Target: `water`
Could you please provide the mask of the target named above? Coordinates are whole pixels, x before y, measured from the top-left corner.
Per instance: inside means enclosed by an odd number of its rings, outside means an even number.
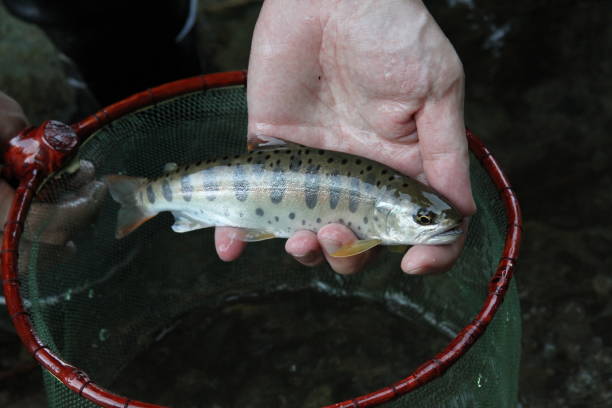
[[[111,389],[134,398],[177,407],[317,407],[357,396],[391,384],[409,375],[412,370],[443,348],[449,338],[425,322],[400,317],[379,303],[359,298],[337,298],[312,289],[291,293],[279,293],[250,301],[227,304],[216,310],[196,309],[185,316],[169,330],[162,331],[158,341],[143,354],[134,359],[121,373]],[[152,388],[150,384],[159,384],[160,369],[164,371],[164,384]]]

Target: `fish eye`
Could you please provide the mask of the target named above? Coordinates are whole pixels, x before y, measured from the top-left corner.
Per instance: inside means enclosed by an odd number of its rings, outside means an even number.
[[[434,223],[435,219],[435,215],[432,211],[421,208],[421,210],[420,208],[415,216],[414,214],[414,218],[417,223],[421,225],[430,225]]]

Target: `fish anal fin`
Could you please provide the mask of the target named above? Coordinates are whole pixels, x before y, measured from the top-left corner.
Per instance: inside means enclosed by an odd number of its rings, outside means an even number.
[[[247,242],[256,242],[276,238],[275,235],[266,231],[254,229],[245,229],[244,234],[241,239],[242,241]]]
[[[269,136],[261,135],[256,135],[249,138],[247,145],[248,151],[259,151],[272,150],[293,148],[302,146],[294,143],[288,142],[284,140]]]
[[[378,239],[370,239],[368,240],[358,240],[348,244],[346,244],[341,247],[335,252],[330,254],[332,257],[336,257],[340,258],[353,256],[364,252],[380,244],[382,241]]]

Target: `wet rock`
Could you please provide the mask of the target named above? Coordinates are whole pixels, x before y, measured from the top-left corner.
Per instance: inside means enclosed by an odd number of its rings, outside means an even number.
[[[22,106],[31,123],[39,123],[48,119],[54,119],[67,122],[71,121],[76,111],[76,96],[75,89],[68,85],[64,72],[63,63],[57,51],[43,32],[33,25],[24,23],[8,14],[4,7],[0,5],[0,72],[0,88],[19,102]]]

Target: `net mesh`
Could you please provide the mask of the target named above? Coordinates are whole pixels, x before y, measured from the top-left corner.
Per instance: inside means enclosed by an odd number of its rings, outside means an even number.
[[[43,184],[28,215],[20,252],[20,274],[22,293],[41,341],[66,361],[87,372],[94,382],[131,398],[180,407],[211,406],[320,406],[366,393],[399,380],[436,353],[477,314],[486,296],[486,287],[503,249],[506,224],[503,207],[495,187],[476,159],[471,159],[472,184],[479,212],[473,217],[464,253],[450,272],[438,276],[408,277],[399,270],[400,254],[385,253],[358,275],[341,277],[326,266],[306,269],[285,255],[281,239],[251,244],[237,262],[224,263],[215,255],[212,228],[179,235],[171,231],[172,217],[163,213],[120,241],[113,238],[118,207],[97,180],[110,173],[154,177],[160,175],[166,162],[183,164],[244,151],[247,121],[245,87],[228,87],[192,93],[147,107],[114,121],[97,131],[81,146],[74,162],[82,167],[75,174],[64,170]],[[517,290],[513,282],[494,320],[472,349],[442,376],[422,388],[387,403],[384,407],[516,407],[521,330]],[[50,407],[90,407],[95,405],[76,395],[48,373],[43,372]],[[74,200],[82,199],[84,208],[73,214]]]

